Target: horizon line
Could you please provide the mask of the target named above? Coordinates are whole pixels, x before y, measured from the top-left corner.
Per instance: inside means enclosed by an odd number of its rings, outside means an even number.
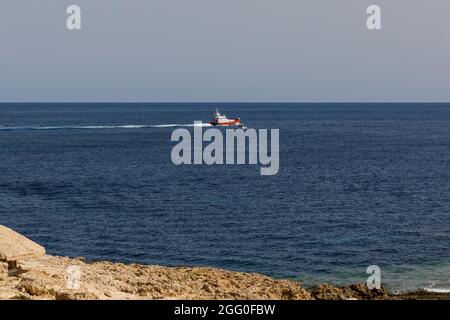
[[[400,104],[428,103],[437,104],[450,104],[450,101],[106,101],[89,101],[84,101],[0,101],[0,104],[30,104],[34,103],[51,104],[76,104],[78,103],[95,104],[105,103],[110,104],[118,104],[122,103],[133,104],[177,104],[181,103],[190,104],[234,104],[238,103],[245,104],[273,104],[277,103],[284,104],[324,104],[328,103],[337,104],[360,104],[364,103],[385,104],[393,103]]]

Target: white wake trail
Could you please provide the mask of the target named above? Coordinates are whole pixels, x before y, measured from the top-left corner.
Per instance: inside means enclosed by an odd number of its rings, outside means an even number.
[[[12,127],[4,126],[0,126],[0,131],[6,131],[29,130],[93,130],[116,129],[137,129],[158,128],[181,127],[195,127],[193,126],[208,127],[213,125],[206,123],[201,123],[199,124],[170,124],[148,125],[139,125],[135,124],[123,125],[103,125],[69,126],[10,126]]]

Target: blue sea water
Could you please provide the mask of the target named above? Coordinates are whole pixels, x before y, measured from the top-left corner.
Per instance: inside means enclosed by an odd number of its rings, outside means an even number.
[[[240,116],[250,128],[280,128],[280,173],[275,176],[260,176],[259,165],[193,165],[175,166],[170,159],[172,124],[191,124],[196,120],[208,121],[217,104],[33,104],[0,104],[0,222],[44,245],[50,254],[87,257],[87,259],[181,266],[207,265],[241,271],[258,272],[277,277],[297,279],[309,285],[327,281],[335,283],[364,282],[367,277],[366,268],[374,264],[381,267],[383,284],[394,290],[422,288],[450,289],[450,104],[220,104],[220,109],[230,116]]]

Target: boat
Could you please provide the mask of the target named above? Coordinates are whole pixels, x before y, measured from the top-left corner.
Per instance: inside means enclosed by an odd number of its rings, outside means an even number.
[[[210,125],[217,126],[237,126],[240,128],[244,128],[245,130],[245,127],[239,118],[232,119],[228,118],[225,114],[221,114],[216,108],[213,119],[209,122]]]

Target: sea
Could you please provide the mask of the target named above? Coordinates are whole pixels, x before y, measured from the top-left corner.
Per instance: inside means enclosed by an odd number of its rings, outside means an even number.
[[[364,283],[369,276],[366,269],[373,264],[380,267],[382,285],[396,292],[424,289],[433,291],[450,291],[450,104],[440,103],[114,103],[2,103],[0,107],[0,222],[45,246],[49,254],[74,257],[83,256],[89,261],[106,260],[118,262],[173,266],[208,266],[246,272],[257,272],[277,278],[287,278],[301,282],[304,287],[326,282],[335,284]],[[272,176],[260,175],[260,165],[175,165],[170,158],[175,142],[171,141],[172,132],[180,127],[192,131],[194,121],[209,121],[216,108],[230,117],[240,117],[247,127],[257,129],[279,129],[279,173]]]

